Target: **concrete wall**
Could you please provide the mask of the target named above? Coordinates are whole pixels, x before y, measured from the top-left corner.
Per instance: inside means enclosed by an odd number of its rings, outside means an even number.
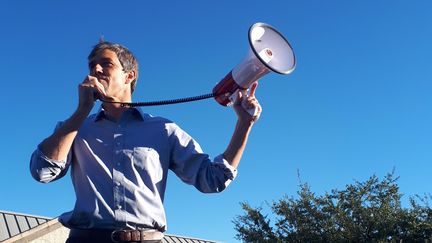
[[[67,238],[69,233],[69,229],[62,226],[60,222],[57,221],[57,219],[53,219],[32,229],[14,237],[10,238],[2,243],[10,243],[14,242],[19,243],[58,243],[65,242]]]

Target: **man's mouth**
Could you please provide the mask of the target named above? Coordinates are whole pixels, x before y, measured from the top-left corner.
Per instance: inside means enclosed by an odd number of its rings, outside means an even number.
[[[99,76],[95,77],[97,78],[99,82],[102,81],[108,82],[109,78],[108,80],[108,77]]]

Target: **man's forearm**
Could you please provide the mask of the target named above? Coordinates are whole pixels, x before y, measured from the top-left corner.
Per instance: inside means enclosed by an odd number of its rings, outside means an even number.
[[[44,155],[51,159],[56,160],[64,160],[69,152],[78,130],[89,113],[89,111],[78,110],[67,120],[50,136],[43,141],[40,145],[40,149]]]
[[[239,164],[245,148],[248,138],[250,132],[252,127],[253,122],[247,122],[243,123],[239,121],[238,120],[233,134],[233,135],[229,144],[227,148],[223,154],[225,159],[227,160],[229,164],[235,168],[237,168]]]

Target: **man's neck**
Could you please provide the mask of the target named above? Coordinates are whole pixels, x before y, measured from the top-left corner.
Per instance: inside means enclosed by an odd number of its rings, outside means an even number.
[[[104,110],[106,116],[115,121],[118,121],[123,113],[127,108],[128,107],[121,107],[121,104],[115,104],[107,103],[103,103],[102,106]]]
[[[103,103],[102,106],[105,111],[105,114],[116,121],[118,121],[122,115],[124,111],[128,109],[127,105],[125,108],[121,103]],[[131,101],[130,97],[129,99],[125,99],[120,102],[124,103],[130,103]]]

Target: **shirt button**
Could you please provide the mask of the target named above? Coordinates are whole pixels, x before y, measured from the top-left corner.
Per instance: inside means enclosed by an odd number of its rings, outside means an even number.
[[[121,209],[123,207],[121,205],[117,205],[117,209]]]
[[[121,185],[120,184],[119,182],[115,182],[115,184],[117,187]]]

